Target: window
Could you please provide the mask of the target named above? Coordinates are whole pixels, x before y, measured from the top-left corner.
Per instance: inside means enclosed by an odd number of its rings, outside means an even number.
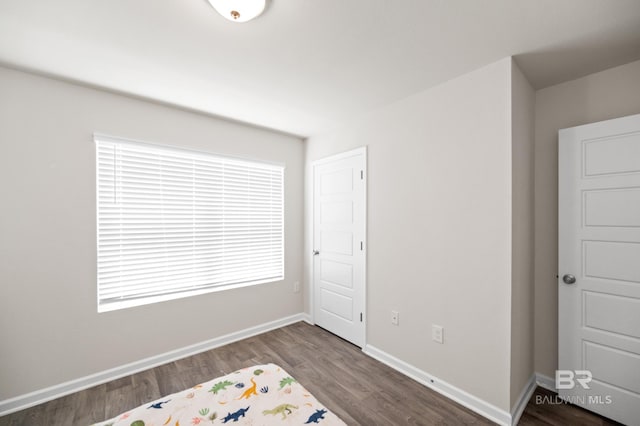
[[[128,141],[96,135],[97,185],[97,255],[98,311],[101,312],[214,291],[281,280],[284,276],[283,166],[212,155],[203,153]]]

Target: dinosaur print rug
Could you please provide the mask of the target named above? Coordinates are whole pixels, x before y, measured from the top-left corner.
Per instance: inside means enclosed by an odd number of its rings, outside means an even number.
[[[306,424],[331,425],[346,425],[337,416],[329,411],[289,374],[274,363],[246,368],[188,389],[145,404],[94,426],[155,426],[230,425],[302,425]]]

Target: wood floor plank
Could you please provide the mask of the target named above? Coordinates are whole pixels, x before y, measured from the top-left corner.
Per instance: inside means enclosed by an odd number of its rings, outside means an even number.
[[[132,401],[134,407],[159,398],[163,395],[159,388],[155,370],[147,370],[136,374],[132,378],[132,392],[133,396]]]
[[[294,377],[323,404],[350,425],[486,425],[492,422],[366,355],[357,347],[318,327],[301,322],[173,362],[5,416],[0,418],[0,426],[87,425],[110,418],[138,406],[251,365],[270,363],[278,364]],[[569,404],[536,403],[535,395],[552,396],[556,394],[538,388],[525,410],[519,425],[561,425],[612,426],[616,423]]]
[[[105,418],[105,411],[104,404],[96,403],[98,401],[104,401],[106,393],[107,385],[100,385],[87,390],[83,392],[78,392],[69,396],[71,406],[74,407],[74,415],[73,424],[90,424],[94,418]]]
[[[570,404],[561,402],[555,393],[545,389],[538,388],[532,397],[524,412],[522,425],[547,425],[568,424],[584,426],[615,426],[620,424]],[[535,403],[539,399],[543,399],[543,403]]]
[[[166,395],[174,393],[192,386],[194,384],[188,383],[178,367],[179,362],[172,362],[167,364],[160,366],[155,369],[155,375],[161,395]]]

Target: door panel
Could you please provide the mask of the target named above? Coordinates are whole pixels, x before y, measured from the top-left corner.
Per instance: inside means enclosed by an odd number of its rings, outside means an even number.
[[[640,217],[636,214],[640,209],[640,188],[616,189],[601,190],[595,191],[585,191],[585,224],[589,226],[634,227],[640,227]]]
[[[321,308],[325,313],[329,313],[349,322],[352,322],[354,317],[353,308],[353,300],[352,298],[332,291],[326,288],[321,288]]]
[[[320,262],[321,274],[322,280],[332,284],[338,285],[352,289],[353,287],[353,265],[325,259],[321,259]]]
[[[352,192],[353,188],[353,177],[352,170],[350,167],[346,167],[338,170],[325,171],[320,174],[321,189],[319,194],[324,195],[347,194]]]
[[[594,176],[608,174],[616,174],[634,172],[640,172],[640,132],[633,132],[626,134],[620,134],[609,137],[603,137],[596,140],[586,142],[584,147],[585,165],[585,176]]]
[[[637,326],[640,322],[640,299],[636,298],[615,296],[614,295],[590,292],[584,292],[584,305],[585,327],[591,328],[608,332],[608,333],[640,339],[640,331]]]
[[[349,201],[327,202],[321,204],[320,220],[324,223],[332,223],[336,224],[345,223],[352,223],[353,219],[353,203],[350,199]]]
[[[571,389],[559,389],[559,394],[570,402],[629,425],[640,425],[640,115],[560,130],[559,162],[559,370],[588,370],[593,378],[584,387],[578,383]],[[575,275],[575,283],[565,283],[562,277],[568,274]]]
[[[605,383],[613,384],[621,389],[640,394],[640,356],[630,352],[617,349],[607,346],[589,342],[585,342],[584,347],[585,367],[599,380]],[[618,368],[610,368],[613,361]]]
[[[330,254],[352,256],[353,254],[353,236],[352,232],[337,231],[325,229],[320,231],[320,245],[323,249],[323,253],[330,255]]]
[[[622,242],[584,241],[584,248],[585,253],[584,260],[585,277],[627,281],[638,283],[640,280],[640,244],[636,243]]]
[[[365,173],[366,160],[364,148],[314,163],[314,220],[313,224],[314,246],[313,281],[313,315],[316,324],[353,343],[362,347],[365,340],[364,309],[365,305],[365,264],[366,258],[364,249],[366,198],[366,188]]]

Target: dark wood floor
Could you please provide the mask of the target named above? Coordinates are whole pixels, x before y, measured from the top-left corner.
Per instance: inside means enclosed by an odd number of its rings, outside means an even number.
[[[302,322],[292,325],[82,391],[0,418],[0,426],[19,425],[87,425],[110,418],[144,403],[198,384],[247,366],[272,362],[282,366],[332,411],[350,425],[437,425],[492,424],[491,422],[362,353],[360,349],[319,328]],[[579,408],[565,404],[535,404],[535,395],[529,403],[519,425],[610,425],[615,424]],[[538,395],[552,395],[547,390],[537,389]]]

